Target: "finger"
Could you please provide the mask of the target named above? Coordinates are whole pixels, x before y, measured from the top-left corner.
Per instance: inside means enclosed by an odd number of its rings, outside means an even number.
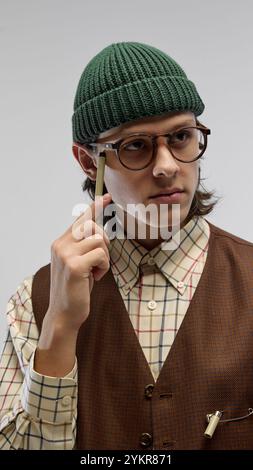
[[[110,241],[107,234],[103,228],[102,228],[93,221],[91,220],[87,220],[89,221],[86,221],[81,224],[81,223],[72,230],[72,236],[74,240],[79,242],[81,240],[85,238],[86,239],[90,237],[97,238],[98,240],[102,238],[105,242],[108,247],[109,247],[110,243]]]
[[[105,242],[100,234],[95,234],[78,242],[73,245],[71,245],[71,250],[66,250],[64,254],[65,258],[77,255],[83,255],[97,248],[102,247],[105,252],[109,260],[110,258],[109,251],[107,246]]]
[[[84,213],[80,215],[76,221],[72,224],[71,229],[72,231],[72,226],[74,230],[81,224],[88,220],[92,220],[96,222],[97,219],[101,218],[104,209],[111,201],[111,196],[108,192],[103,196],[96,196],[95,201],[88,207]]]
[[[95,280],[99,279],[107,272],[110,267],[109,261],[103,249],[101,248],[96,248],[83,256],[79,256],[75,257],[72,261],[72,272],[74,276],[83,277],[87,277],[87,274],[92,273]]]

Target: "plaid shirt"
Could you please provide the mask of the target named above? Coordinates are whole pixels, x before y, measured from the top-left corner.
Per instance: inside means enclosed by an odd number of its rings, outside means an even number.
[[[155,380],[156,380],[193,296],[201,276],[206,260],[210,231],[209,225],[202,216],[192,219],[180,232],[180,245],[175,251],[166,251],[157,246],[149,252],[141,245],[133,240],[116,238],[111,241],[110,252],[112,271],[130,317],[132,324]],[[75,445],[77,409],[77,363],[69,374],[62,378],[49,377],[38,374],[33,368],[33,360],[39,337],[32,309],[31,296],[32,276],[25,279],[18,288],[16,293],[10,298],[7,307],[8,334],[3,350],[0,367],[1,386],[0,391],[0,449],[73,449]]]

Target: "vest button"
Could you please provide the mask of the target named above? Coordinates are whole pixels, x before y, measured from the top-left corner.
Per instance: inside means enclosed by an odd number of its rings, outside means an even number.
[[[153,384],[149,384],[145,386],[144,393],[146,398],[148,399],[152,398],[152,397],[154,386]]]
[[[152,441],[152,436],[148,433],[142,433],[140,439],[140,445],[143,447],[147,447],[151,445]]]

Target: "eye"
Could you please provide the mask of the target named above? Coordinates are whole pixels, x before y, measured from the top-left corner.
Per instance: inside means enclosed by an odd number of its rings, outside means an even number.
[[[172,134],[170,141],[169,139],[169,142],[172,146],[180,148],[183,147],[187,146],[191,144],[194,136],[194,129],[182,129]]]
[[[146,144],[144,140],[139,139],[126,143],[124,143],[123,146],[124,151],[139,151],[143,149],[144,149]]]
[[[179,142],[185,142],[187,138],[191,137],[190,136],[190,132],[185,130],[182,130],[176,133],[172,136],[172,141]]]

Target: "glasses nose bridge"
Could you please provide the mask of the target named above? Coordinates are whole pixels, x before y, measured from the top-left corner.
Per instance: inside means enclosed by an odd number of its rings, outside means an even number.
[[[156,134],[151,137],[152,141],[153,149],[153,159],[156,159],[158,151],[158,147],[159,145],[157,140],[159,137],[163,137],[169,139],[167,138],[171,136],[171,134],[167,133],[158,133],[160,134]],[[168,141],[167,139],[166,143],[166,147],[170,154],[173,158],[174,161],[176,161],[176,159],[173,154]]]
[[[163,133],[155,134],[152,136],[152,140],[157,144],[157,139],[160,137],[165,137],[167,138],[171,136],[171,134],[167,132],[168,133]]]

